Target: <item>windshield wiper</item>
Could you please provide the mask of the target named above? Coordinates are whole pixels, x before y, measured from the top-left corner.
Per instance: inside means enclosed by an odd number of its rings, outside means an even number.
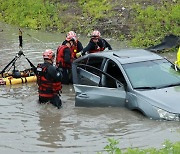
[[[148,89],[146,90],[150,89],[149,90],[153,89],[157,89],[157,87],[144,86],[140,87],[136,87],[133,89]]]
[[[171,84],[159,87],[157,88],[164,88],[169,87],[180,86],[180,83],[173,83],[175,84]]]

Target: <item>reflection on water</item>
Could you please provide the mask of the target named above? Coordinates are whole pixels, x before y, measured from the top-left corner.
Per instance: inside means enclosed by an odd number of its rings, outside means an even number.
[[[0,133],[1,137],[0,144],[0,153],[11,153],[18,154],[22,152],[27,153],[50,153],[50,152],[67,154],[72,153],[87,153],[91,154],[103,150],[103,148],[107,143],[107,138],[112,138],[119,139],[120,143],[119,147],[123,149],[130,147],[140,147],[144,148],[151,147],[156,147],[161,148],[165,139],[171,140],[172,142],[179,141],[180,134],[178,132],[180,129],[180,124],[177,122],[159,121],[151,120],[133,111],[130,111],[124,108],[113,108],[109,107],[105,108],[92,108],[74,107],[74,90],[72,85],[63,85],[62,96],[63,107],[59,110],[50,104],[38,104],[37,83],[27,83],[29,84],[6,86],[0,86],[0,116],[1,120],[0,125]],[[42,61],[42,53],[46,47],[56,49],[59,43],[63,41],[65,35],[61,34],[40,32],[28,30],[23,30],[42,41],[36,41],[24,33],[24,53],[35,65]],[[18,29],[7,25],[7,29],[3,24],[0,24],[0,29],[4,29],[0,34],[0,59],[0,70],[6,66],[9,61],[13,59],[18,50]],[[28,68],[29,65],[24,57],[21,57],[17,62],[18,67]],[[111,43],[116,48],[120,48],[118,43],[112,40]],[[83,40],[84,45],[88,42],[88,38],[79,37]],[[171,55],[172,60],[175,58]]]
[[[64,130],[61,129],[61,121],[60,123],[61,118],[59,114],[54,112],[52,113],[45,108],[41,111],[39,113],[39,122],[40,130],[36,133],[40,136],[36,139],[43,142],[42,144],[38,144],[38,146],[43,146],[51,148],[60,148],[61,146],[62,145],[57,142],[63,141],[67,140],[66,139],[65,135]]]

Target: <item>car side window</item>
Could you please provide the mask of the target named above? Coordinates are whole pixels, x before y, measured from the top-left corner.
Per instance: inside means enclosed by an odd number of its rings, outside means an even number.
[[[90,57],[87,62],[87,65],[89,65],[98,69],[101,69],[103,61],[103,58],[101,57]],[[101,73],[95,70],[96,69],[87,68],[87,72],[88,71],[92,73],[98,75],[96,76],[101,76]]]
[[[90,58],[86,58],[82,60],[82,61],[78,63],[78,72],[77,70],[78,75],[79,83],[83,85],[98,86],[99,86],[100,79],[102,75],[101,71],[100,70],[102,66],[103,60],[103,58],[99,57],[88,57]]]
[[[101,69],[102,64],[103,60],[103,58],[101,57],[90,57],[88,60],[87,65],[89,65],[99,69]]]
[[[104,72],[108,74],[113,77],[119,81],[124,85],[126,84],[126,83],[125,79],[119,67],[116,63],[111,60],[108,60],[106,67]],[[107,76],[104,76],[104,79],[102,79],[103,83],[104,86],[112,88],[117,88],[116,80],[112,80],[114,79]]]
[[[78,75],[79,83],[83,85],[96,86],[106,87],[111,88],[116,88],[120,86],[118,83],[119,80],[121,83],[125,83],[125,80],[117,64],[115,63],[111,60],[104,59],[100,57],[91,57],[87,60],[84,60],[84,62],[79,63],[77,69],[79,70],[77,71]],[[105,66],[104,65],[106,62],[107,60],[107,65]],[[106,67],[106,69],[105,70],[101,70],[105,67]],[[84,63],[85,62],[87,63]],[[122,84],[121,85],[122,87]]]
[[[87,64],[88,62],[88,58],[86,58],[78,62],[78,64]]]

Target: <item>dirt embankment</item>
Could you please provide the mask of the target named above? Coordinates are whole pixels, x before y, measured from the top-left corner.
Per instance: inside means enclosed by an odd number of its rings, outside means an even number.
[[[109,18],[109,17],[98,20],[95,22],[93,22],[93,18],[90,16],[83,16],[83,10],[79,4],[77,0],[58,0],[60,1],[56,1],[56,3],[61,2],[59,3],[66,4],[69,6],[63,11],[59,11],[59,16],[73,17],[77,19],[81,26],[80,25],[80,29],[78,24],[78,27],[75,22],[72,28],[76,31],[79,31],[83,33],[87,32],[88,30],[86,29],[96,29],[100,30],[102,34],[116,38],[119,38],[119,36],[126,36],[124,37],[131,39],[130,30],[132,26],[136,26],[136,24],[134,20],[134,14],[132,6],[135,4],[142,6],[142,8],[146,8],[148,6],[154,6],[157,8],[163,4],[165,2],[162,0],[112,0],[113,9],[108,12],[104,12],[107,13],[111,13],[114,15]],[[67,20],[65,24],[68,24],[68,20]],[[171,0],[165,0],[168,1],[173,1]]]

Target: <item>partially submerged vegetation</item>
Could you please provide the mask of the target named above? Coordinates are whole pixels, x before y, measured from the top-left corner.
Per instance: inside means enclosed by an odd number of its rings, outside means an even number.
[[[105,149],[106,153],[111,154],[179,154],[180,152],[180,142],[173,143],[168,140],[166,140],[163,144],[163,148],[159,149],[153,148],[144,149],[134,148],[129,148],[125,150],[122,150],[118,147],[119,141],[112,138],[109,138],[108,141],[109,144],[104,147],[104,151]],[[98,154],[104,154],[104,152],[98,152]]]
[[[30,0],[26,1],[20,0],[0,0],[0,20],[10,24],[15,24],[21,27],[26,27],[39,30],[39,29],[51,31],[51,30],[55,31],[66,32],[70,30],[73,30],[86,35],[93,29],[99,29],[103,35],[120,40],[130,40],[132,46],[147,47],[156,44],[160,42],[164,36],[171,33],[175,35],[180,35],[180,25],[179,27],[180,19],[179,13],[180,7],[180,2],[176,0],[160,0],[156,1],[148,0],[145,1],[141,0],[123,0],[120,2],[117,0],[95,0],[91,1],[83,0],[60,0],[62,1],[54,0]]]

